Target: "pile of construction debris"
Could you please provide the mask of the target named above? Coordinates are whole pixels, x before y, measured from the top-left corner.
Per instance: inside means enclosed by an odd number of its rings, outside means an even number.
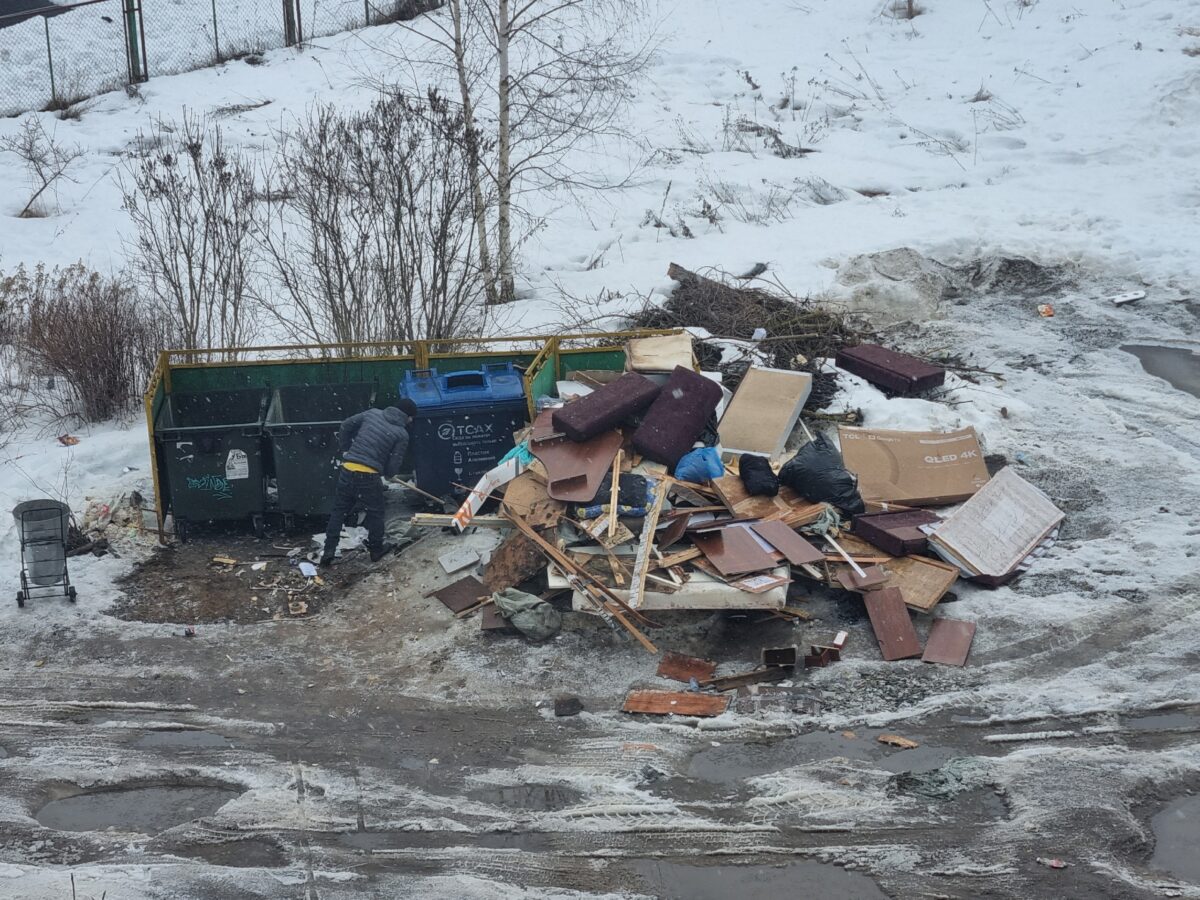
[[[499,466],[486,474],[453,519],[458,531],[484,524],[509,530],[478,579],[470,575],[433,593],[460,618],[482,609],[485,630],[517,630],[536,640],[548,639],[562,623],[554,604],[569,599],[573,610],[596,614],[655,654],[655,614],[671,610],[757,610],[785,619],[807,619],[799,583],[860,594],[885,661],[919,658],[932,663],[965,666],[976,625],[938,616],[935,608],[960,578],[992,587],[1014,579],[1053,541],[1063,517],[1046,496],[1007,467],[991,478],[975,431],[911,432],[841,426],[837,446],[827,434],[812,435],[800,417],[813,385],[811,372],[751,365],[733,394],[721,385],[718,373],[699,372],[689,333],[629,340],[624,371],[567,372],[555,398],[539,398],[540,413]],[[703,716],[725,711],[728,691],[754,683],[787,680],[798,670],[838,661],[848,636],[842,631],[804,654],[795,647],[764,648],[761,667],[739,675],[714,677],[715,663],[667,653],[659,673],[689,683],[688,691],[633,691],[624,707],[627,712]],[[860,345],[837,352],[836,365],[900,397],[940,388],[945,370],[876,345]],[[913,623],[913,614],[932,618],[924,647]],[[797,451],[786,449],[796,428],[809,438]],[[928,508],[957,506],[943,517]]]

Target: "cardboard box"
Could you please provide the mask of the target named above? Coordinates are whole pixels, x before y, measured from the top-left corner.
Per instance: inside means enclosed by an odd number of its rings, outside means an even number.
[[[972,496],[986,484],[989,478],[975,431],[971,428],[950,432],[920,432],[859,428],[840,426],[839,433],[842,456],[847,469],[858,476],[860,491],[865,501],[884,501],[913,506],[946,505],[963,501]]]
[[[745,374],[718,425],[718,432],[723,450],[730,454],[750,453],[775,458],[781,455],[811,391],[812,377],[809,373],[777,369],[752,367]]]
[[[626,370],[644,373],[670,373],[678,366],[689,369],[695,369],[696,362],[693,352],[691,335],[685,331],[677,334],[630,339],[626,345]]]

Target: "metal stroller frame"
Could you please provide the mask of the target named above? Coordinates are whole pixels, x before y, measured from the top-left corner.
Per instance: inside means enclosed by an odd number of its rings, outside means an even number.
[[[66,548],[70,510],[67,505],[54,500],[42,499],[21,503],[12,511],[18,527],[21,549],[21,589],[17,593],[17,606],[24,608],[26,600],[36,596],[64,596],[73,604],[76,600],[76,589],[70,583],[67,565]]]

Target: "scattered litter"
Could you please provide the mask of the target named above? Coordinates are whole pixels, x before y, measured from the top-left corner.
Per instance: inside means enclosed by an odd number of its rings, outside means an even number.
[[[489,596],[489,592],[483,583],[472,576],[468,576],[430,593],[426,597],[435,597],[452,612],[457,614],[478,605]]]
[[[438,562],[446,573],[450,574],[477,563],[480,557],[478,552],[470,548],[459,547],[439,556]]]
[[[708,660],[687,656],[672,652],[666,652],[660,662],[656,672],[657,676],[685,682],[703,679],[711,678],[716,668],[716,663]]]
[[[900,590],[895,587],[869,592],[863,599],[884,660],[892,661],[910,658],[921,655],[922,649]]]
[[[1046,867],[1056,869],[1063,869],[1071,865],[1058,858],[1053,858],[1037,857],[1036,860],[1037,863]]]
[[[911,749],[919,747],[919,743],[895,734],[882,734],[877,737],[877,742],[905,749]]]
[[[308,604],[304,601],[289,601],[288,606],[289,615],[298,616],[306,615],[308,611]]]
[[[56,438],[60,444],[64,446],[73,446],[80,443],[80,438],[67,434],[62,434]]]
[[[213,556],[212,562],[219,565],[223,565],[233,567],[239,564],[236,559],[226,556]]]
[[[268,563],[264,561],[262,562],[256,562],[250,565],[253,571],[262,571],[267,567]]]
[[[569,717],[577,715],[583,711],[583,705],[581,700],[577,697],[566,695],[555,697],[553,704],[553,709],[555,717]]]
[[[922,662],[942,664],[961,667],[965,665],[977,626],[973,623],[953,619],[937,618],[931,626],[922,658]]]
[[[1135,302],[1146,297],[1146,292],[1141,290],[1136,290],[1113,295],[1108,298],[1113,304],[1119,306]]]
[[[1053,306],[1049,304],[1038,304],[1037,309],[1040,316],[1048,318],[1055,316],[1055,311]]]
[[[33,665],[36,668],[40,668],[44,667],[46,663],[46,659],[40,659],[35,661]]]

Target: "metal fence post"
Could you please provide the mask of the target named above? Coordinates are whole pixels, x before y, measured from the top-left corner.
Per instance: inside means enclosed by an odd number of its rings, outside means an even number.
[[[295,11],[294,0],[282,0],[285,46],[294,46],[297,42],[297,25]]]
[[[57,96],[54,73],[49,27],[49,16],[43,16],[43,20],[45,29],[46,44],[52,103],[57,103]]]
[[[364,26],[370,26],[370,0],[364,0]]]
[[[122,0],[122,19],[126,40],[126,48],[130,83],[138,83],[148,80],[148,71],[146,61],[146,49],[140,0]]]
[[[212,18],[215,55],[216,62],[219,63],[222,61],[219,44],[217,9],[216,0],[212,1]]]

